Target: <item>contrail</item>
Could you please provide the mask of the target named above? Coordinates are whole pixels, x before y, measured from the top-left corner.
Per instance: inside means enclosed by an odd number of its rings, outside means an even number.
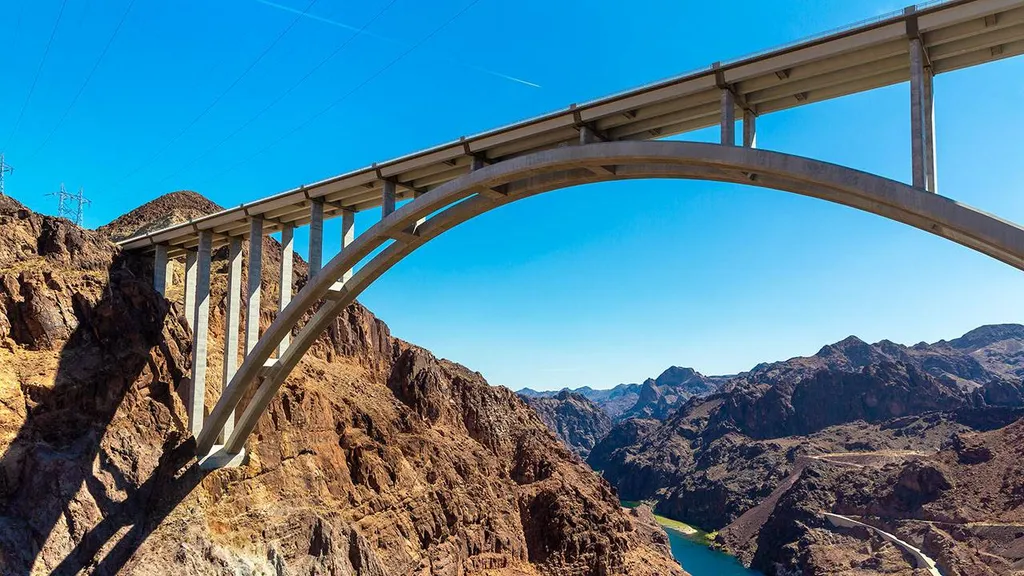
[[[394,44],[408,46],[408,44],[397,39],[363,30],[358,27],[335,20],[319,16],[308,12],[304,13],[294,8],[267,0],[254,0],[255,2],[308,18],[326,24],[371,37]],[[479,66],[447,57],[441,57],[445,61],[466,67],[482,73],[534,88],[543,88],[538,84],[533,82]]]

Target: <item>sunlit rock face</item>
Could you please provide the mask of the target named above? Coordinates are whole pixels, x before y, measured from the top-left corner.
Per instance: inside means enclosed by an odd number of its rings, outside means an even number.
[[[289,378],[248,442],[249,464],[205,474],[197,469],[181,399],[190,369],[191,335],[180,306],[182,275],[179,266],[166,301],[152,290],[147,260],[120,253],[104,233],[79,230],[68,222],[33,214],[8,198],[0,198],[0,499],[0,571],[4,574],[57,573],[134,574],[319,574],[374,576],[494,574],[631,575],[681,574],[663,540],[646,522],[622,511],[611,488],[558,442],[530,408],[511,392],[490,386],[476,373],[392,337],[386,325],[357,303],[347,308]],[[214,256],[206,410],[215,405],[222,383],[225,268],[223,252]],[[165,214],[165,201],[127,215],[106,231],[129,236]],[[266,275],[261,321],[265,329],[273,317],[278,282]],[[264,269],[275,270],[280,247],[266,238]],[[304,283],[305,264],[296,258],[297,286]],[[198,198],[183,197],[205,211]]]

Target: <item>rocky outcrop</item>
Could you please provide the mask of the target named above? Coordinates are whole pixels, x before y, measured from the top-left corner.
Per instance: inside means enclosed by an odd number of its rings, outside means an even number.
[[[612,421],[602,409],[582,395],[563,390],[553,397],[524,397],[528,405],[536,411],[539,417],[570,449],[582,458],[586,459],[594,445],[604,437],[612,427]]]
[[[512,393],[486,384],[478,374],[390,336],[387,326],[359,305],[349,307],[298,366],[259,423],[248,446],[247,466],[205,473],[197,468],[180,398],[189,372],[190,334],[180,310],[180,274],[166,301],[151,290],[146,263],[118,253],[102,234],[79,230],[65,221],[39,215],[0,201],[0,340],[0,570],[5,574],[51,573],[202,574],[242,573],[359,575],[682,574],[644,524],[620,509],[614,491],[554,439],[535,413]],[[206,405],[211,408],[219,394],[224,307],[224,262],[215,260],[211,302],[211,340]],[[145,215],[137,212],[119,235],[147,225]],[[279,258],[279,248],[268,238],[265,259]],[[273,316],[273,302],[267,302],[260,319],[265,326]],[[274,281],[265,279],[264,293],[277,293]],[[305,269],[297,260],[298,284]]]

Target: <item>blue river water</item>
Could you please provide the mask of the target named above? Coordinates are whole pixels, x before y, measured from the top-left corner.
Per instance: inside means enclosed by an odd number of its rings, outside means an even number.
[[[692,576],[761,576],[761,573],[745,568],[738,560],[731,556],[709,548],[703,543],[689,539],[679,532],[670,528],[666,528],[670,543],[672,554]]]

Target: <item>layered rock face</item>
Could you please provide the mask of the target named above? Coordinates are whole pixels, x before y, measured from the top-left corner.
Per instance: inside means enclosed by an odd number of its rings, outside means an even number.
[[[553,397],[524,397],[528,405],[535,410],[542,421],[574,452],[585,459],[595,444],[602,439],[612,427],[612,421],[602,409],[582,395],[563,390]]]
[[[663,541],[643,519],[622,511],[611,488],[558,443],[531,409],[508,390],[491,387],[476,373],[392,337],[386,326],[357,304],[350,307],[303,360],[262,419],[248,445],[249,464],[205,474],[197,468],[180,398],[189,371],[190,333],[179,306],[181,275],[165,300],[152,291],[146,262],[119,254],[102,234],[79,230],[65,221],[35,215],[8,199],[0,199],[0,511],[0,572],[7,574],[53,573],[204,574],[466,575],[471,574],[635,575],[682,574]],[[211,304],[211,345],[206,402],[208,411],[219,397],[225,281],[222,254],[215,256]],[[118,235],[129,235],[149,225],[153,215],[142,210],[119,222]],[[278,285],[264,278],[262,325],[272,320]],[[272,270],[280,249],[267,238],[264,269]],[[299,285],[306,267],[296,259]]]

